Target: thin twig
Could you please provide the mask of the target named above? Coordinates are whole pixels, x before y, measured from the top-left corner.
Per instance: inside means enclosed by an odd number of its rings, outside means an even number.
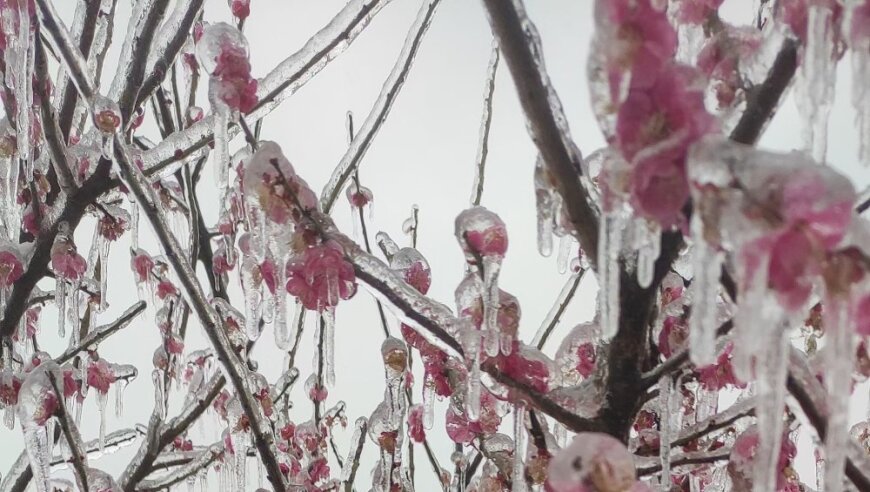
[[[540,333],[540,339],[533,343],[539,350],[542,349],[547,340],[559,322],[561,318],[574,296],[587,270],[582,268],[579,272],[571,276],[569,280],[570,286],[568,291],[556,309],[549,322]]]
[[[145,310],[147,304],[143,301],[139,301],[129,308],[117,319],[111,323],[98,327],[79,342],[75,347],[67,349],[64,353],[56,358],[55,362],[61,365],[69,361],[79,353],[99,343],[127,326],[141,313]]]
[[[53,373],[46,370],[46,376],[47,376],[58,400],[56,415],[71,454],[71,460],[79,482],[81,491],[88,491],[87,466],[87,457],[84,451],[81,447],[81,437],[76,426],[70,419],[63,400],[60,396],[63,394]]]
[[[492,49],[487,70],[487,76],[485,84],[484,103],[480,132],[480,137],[475,169],[475,176],[472,193],[471,204],[474,206],[480,205],[482,195],[484,187],[485,169],[486,161],[489,150],[489,138],[492,119],[492,114],[493,98],[495,87],[495,78],[500,57],[497,41],[492,40]]]

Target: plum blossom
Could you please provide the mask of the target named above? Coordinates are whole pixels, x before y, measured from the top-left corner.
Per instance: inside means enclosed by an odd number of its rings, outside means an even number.
[[[233,16],[241,20],[246,19],[250,14],[250,0],[228,0]]]
[[[475,261],[475,255],[485,258],[491,257],[498,258],[505,256],[508,245],[506,226],[499,216],[483,207],[477,206],[465,210],[456,217],[455,224],[455,235],[470,261]]]
[[[734,372],[732,361],[732,356],[733,344],[729,343],[723,351],[719,354],[715,363],[708,366],[699,367],[698,370],[700,384],[709,391],[717,391],[727,386],[745,387],[745,385],[738,380]]]
[[[425,438],[425,432],[423,424],[423,417],[424,409],[422,404],[416,404],[411,407],[408,412],[407,422],[408,428],[408,435],[416,442],[422,442]]]
[[[735,102],[737,94],[742,87],[741,75],[739,71],[741,61],[749,59],[759,48],[762,40],[760,33],[757,29],[744,26],[736,27],[728,25],[721,31],[707,40],[697,57],[697,67],[710,81],[710,85],[716,97],[720,109],[732,106]]]
[[[283,154],[279,146],[273,142],[265,141],[259,143],[259,148],[246,163],[242,180],[243,191],[249,207],[255,209],[255,215],[264,214],[266,219],[277,225],[287,225],[290,221],[297,222],[302,219],[302,211],[307,210],[316,210],[318,206],[318,199],[306,182],[296,174],[292,165]]]
[[[112,384],[116,381],[116,377],[112,368],[108,362],[103,359],[98,359],[98,360],[91,362],[88,367],[88,373],[87,378],[88,386],[94,388],[102,394],[107,394],[110,386]]]
[[[752,490],[754,460],[759,444],[759,435],[757,427],[753,425],[740,434],[735,441],[732,448],[727,469],[736,490],[741,491],[747,491]],[[788,466],[797,454],[797,448],[786,432],[782,439],[777,465],[779,472],[777,476],[777,491],[790,490],[787,488],[791,473]]]
[[[247,42],[237,28],[225,23],[217,23],[203,27],[202,37],[197,41],[197,54],[202,65],[211,76],[210,95],[214,104],[222,104],[232,110],[246,114],[254,108],[258,101],[256,93],[258,82],[252,77]]]
[[[598,433],[581,433],[576,435],[570,444],[555,455],[550,462],[548,479],[546,485],[548,492],[615,492],[631,490],[635,483],[635,467],[632,456],[623,444],[609,435]]]
[[[344,259],[342,248],[336,242],[330,241],[325,243],[307,248],[304,252],[290,259],[286,266],[287,292],[298,298],[306,309],[319,310],[335,307],[341,299],[349,299],[356,293],[356,278],[352,265]]]
[[[499,401],[488,391],[482,389],[479,416],[478,421],[471,421],[459,410],[452,405],[448,408],[446,419],[446,431],[451,440],[458,443],[470,442],[477,436],[481,434],[491,434],[497,432],[502,418],[502,413]]]
[[[9,288],[23,275],[24,271],[23,262],[16,246],[10,243],[4,242],[0,244],[0,288]]]
[[[72,240],[67,236],[63,234],[59,234],[51,249],[51,262],[52,270],[61,278],[72,281],[79,281],[87,269],[87,264],[84,258],[78,254],[76,247]]]

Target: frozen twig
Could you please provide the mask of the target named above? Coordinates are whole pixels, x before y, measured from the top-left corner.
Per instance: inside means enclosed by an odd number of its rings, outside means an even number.
[[[721,448],[713,451],[703,451],[689,452],[672,456],[670,460],[671,467],[675,467],[696,464],[705,464],[728,460],[730,456],[731,448]],[[659,458],[637,458],[636,464],[638,476],[645,476],[654,474],[660,472],[662,468]]]
[[[168,489],[194,475],[209,466],[224,453],[224,445],[222,441],[214,444],[201,453],[195,458],[160,478],[145,480],[140,483],[136,490],[146,492],[153,492]]]
[[[587,270],[582,268],[580,271],[570,276],[568,280],[556,300],[556,305],[552,307],[547,317],[544,321],[533,339],[532,344],[539,349],[542,348],[553,331],[558,324],[567,307],[573,298]]]
[[[493,40],[491,53],[488,65],[485,85],[483,110],[479,136],[478,150],[475,165],[475,174],[472,192],[471,203],[474,206],[480,205],[482,195],[484,187],[485,169],[486,161],[489,150],[489,137],[492,120],[492,114],[493,98],[495,87],[495,78],[500,58],[498,44],[495,40]]]
[[[247,121],[253,122],[261,119],[271,112],[278,104],[295,92],[349,46],[389,0],[352,0],[325,26],[318,32],[298,51],[283,61],[259,82],[257,94],[259,101],[252,112],[245,117]],[[164,170],[171,170],[170,166],[197,153],[213,140],[214,116],[211,115],[185,129],[170,136],[142,156],[148,177],[163,175]]]
[[[749,398],[734,404],[723,411],[691,426],[681,429],[679,433],[671,442],[671,447],[681,446],[706,435],[714,431],[728,426],[740,419],[753,414],[756,402],[755,398]]]
[[[61,190],[69,194],[75,187],[75,181],[66,156],[64,139],[58,126],[48,93],[48,89],[50,81],[44,47],[42,42],[37,42],[35,48],[35,72],[39,83],[35,84],[35,90],[39,92],[41,118],[44,138],[51,158],[53,174],[56,178]]]
[[[87,466],[87,455],[83,448],[81,437],[77,428],[67,412],[65,404],[59,396],[64,394],[53,373],[47,370],[46,375],[58,399],[56,415],[71,455],[71,461],[76,474],[80,490],[88,491]]]
[[[328,214],[331,210],[338,195],[359,164],[389,113],[398,94],[403,87],[420,46],[441,0],[425,0],[421,6],[416,18],[409,31],[399,56],[384,84],[379,96],[345,154],[333,172],[322,192],[320,201],[322,210]]]
[[[689,353],[688,349],[683,349],[678,352],[651,370],[642,375],[643,384],[645,388],[651,387],[658,383],[662,375],[674,371],[679,370],[689,359]],[[717,337],[725,336],[730,331],[733,326],[733,320],[729,320],[719,326],[716,333]]]
[[[99,327],[89,333],[74,347],[68,349],[54,360],[60,365],[69,361],[77,354],[99,343],[112,335],[116,332],[126,327],[141,313],[145,310],[147,304],[143,301],[139,301],[129,308],[117,319],[111,323]]]

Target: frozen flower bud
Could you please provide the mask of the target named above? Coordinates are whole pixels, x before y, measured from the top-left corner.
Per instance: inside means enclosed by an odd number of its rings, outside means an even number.
[[[429,265],[425,258],[416,250],[412,248],[402,248],[391,256],[390,261],[390,268],[399,273],[406,282],[423,294],[427,293],[431,284],[431,270]]]
[[[31,371],[24,380],[19,391],[17,413],[24,427],[33,426],[43,426],[52,416],[57,409],[60,401],[54,389],[50,376],[60,386],[63,380],[58,365],[51,361],[41,363]]]
[[[469,262],[475,261],[475,256],[502,258],[506,252],[508,245],[508,238],[505,224],[498,215],[479,205],[465,210],[458,215],[455,221],[455,234],[466,255]]]
[[[336,306],[340,300],[350,299],[356,292],[356,279],[353,266],[344,259],[343,251],[337,243],[332,241],[307,248],[303,253],[292,258],[286,265],[286,291],[299,299],[307,310],[320,310]]]
[[[51,250],[51,265],[52,269],[57,276],[68,280],[75,281],[80,280],[87,268],[87,264],[84,258],[78,254],[77,249],[74,243],[67,233],[60,232],[56,238]],[[67,225],[64,230],[68,231]]]
[[[200,121],[204,116],[204,112],[202,108],[198,106],[191,106],[187,111],[187,117],[190,122],[193,123]]]
[[[357,208],[361,208],[372,202],[373,198],[373,193],[368,188],[358,185],[355,181],[346,188],[346,196],[352,207]]]
[[[389,378],[395,378],[404,374],[407,369],[407,365],[408,353],[406,344],[402,341],[393,337],[389,337],[382,343],[381,352],[384,364]]]
[[[19,250],[17,246],[8,241],[2,240],[0,243],[0,288],[9,288],[20,278],[24,271],[23,262]]]
[[[103,96],[99,95],[94,98],[93,117],[93,123],[98,130],[105,134],[110,134],[115,133],[120,126],[121,122],[121,113],[118,105],[115,101]]]

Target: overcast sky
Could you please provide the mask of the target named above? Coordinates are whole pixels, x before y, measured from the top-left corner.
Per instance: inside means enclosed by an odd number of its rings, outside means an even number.
[[[409,242],[400,230],[414,203],[420,206],[419,249],[433,268],[432,297],[452,307],[454,289],[463,275],[463,256],[453,237],[453,218],[468,205],[477,146],[485,76],[492,37],[479,0],[444,0],[422,45],[407,82],[390,115],[359,170],[362,183],[374,192],[374,217],[368,229],[388,231],[403,246]],[[299,173],[319,192],[346,149],[345,113],[353,111],[359,126],[377,96],[419,7],[419,0],[393,0],[351,47],[264,120],[262,138],[278,142]],[[500,280],[501,287],[517,296],[522,308],[521,337],[529,342],[566,278],[557,271],[555,257],[543,258],[536,251],[532,174],[536,152],[528,136],[509,73],[501,67],[497,77],[483,205],[500,214],[507,224],[511,243]],[[547,67],[562,100],[577,146],[587,155],[604,144],[590,109],[585,67],[592,26],[592,0],[527,0],[527,8],[542,37]],[[369,414],[382,399],[384,385],[379,349],[383,336],[372,298],[362,289],[353,300],[339,305],[336,343],[337,381],[327,403],[346,401],[351,427],[337,432],[336,441],[345,452],[355,417]],[[261,77],[298,48],[344,6],[345,0],[253,0],[253,12],[244,29],[252,47],[253,76]],[[133,362],[142,374],[127,390],[124,417],[109,416],[108,431],[146,422],[152,409],[151,356],[158,343],[158,332],[150,317],[139,317],[133,325],[100,346],[100,355],[112,362]],[[857,140],[849,96],[848,59],[841,66],[829,148],[830,163],[855,178],[859,190],[870,184],[870,172],[856,164]],[[128,264],[127,239],[113,246],[110,264],[109,309],[98,322],[109,322],[137,299]],[[800,122],[792,99],[787,100],[760,145],[785,151],[800,146]],[[592,318],[596,289],[591,276],[585,280],[555,339],[575,324]],[[22,448],[19,426],[13,431],[0,428],[0,473],[5,473]],[[253,355],[271,381],[276,377],[283,358],[271,345],[271,332]],[[436,428],[429,434],[442,466],[448,467],[452,447],[443,432],[444,402],[436,408]],[[313,323],[308,325],[297,361],[303,379],[310,375],[314,334]],[[42,343],[54,356],[65,348],[55,335],[53,309],[45,310]],[[91,464],[117,475],[135,451],[135,445]],[[115,32],[116,42],[109,56],[102,83],[106,88],[115,72],[126,21]],[[82,429],[86,438],[96,437],[99,420],[93,396],[85,406]],[[208,224],[216,220],[216,192],[206,183],[199,187]],[[230,20],[225,0],[206,0],[206,20]],[[312,417],[311,403],[297,390],[292,417],[299,423]],[[726,16],[740,22],[750,18],[746,0],[726,1]],[[417,461],[418,490],[434,490],[433,474],[423,458]],[[350,211],[343,194],[333,214],[340,228],[351,233]],[[366,490],[374,457],[368,453],[358,476],[359,489]],[[75,1],[55,0],[55,6],[70,24]],[[159,253],[143,217],[143,247],[155,254]],[[86,246],[92,233],[92,221],[84,221],[76,236]],[[186,344],[190,350],[208,346],[196,329]],[[129,0],[119,0],[118,20],[129,17]],[[813,484],[807,465],[811,458],[803,452],[802,479]],[[236,307],[243,311],[239,287],[234,281],[231,291]],[[218,434],[192,435],[196,444],[209,444]],[[853,412],[858,416],[865,402],[859,402]],[[545,351],[551,355],[558,343],[551,343]],[[250,466],[253,490],[257,472]]]

